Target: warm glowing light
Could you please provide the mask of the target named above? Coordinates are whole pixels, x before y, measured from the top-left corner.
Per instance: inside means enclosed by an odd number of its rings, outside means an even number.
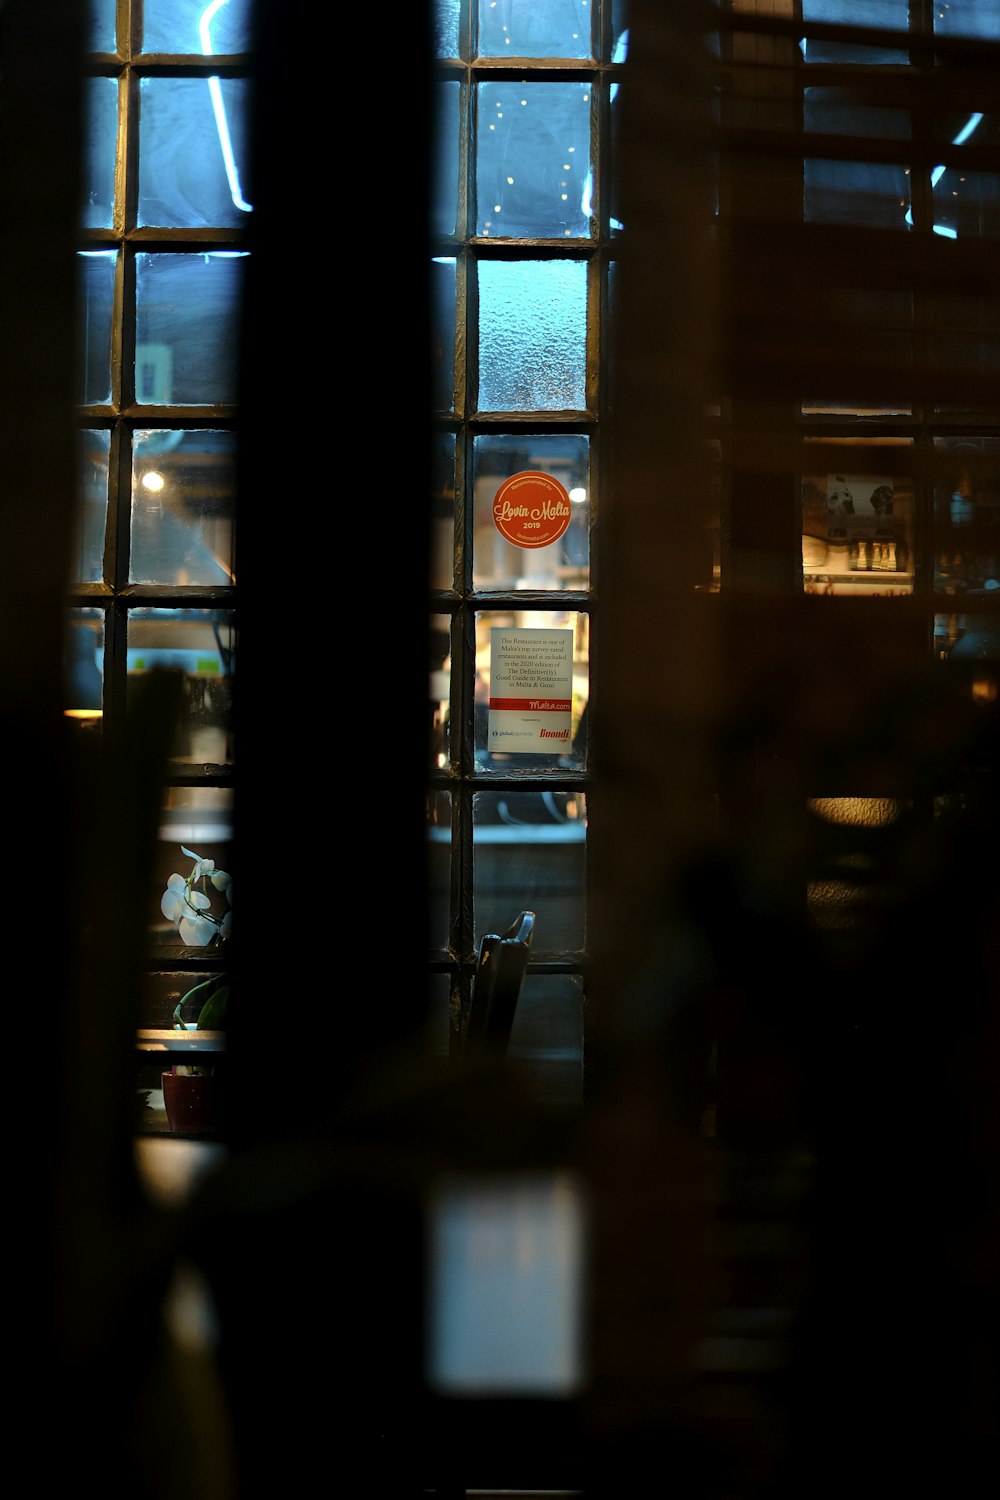
[[[587,498],[587,492],[585,488],[581,487],[574,487],[568,491],[570,500],[575,504],[584,504]]]
[[[165,482],[162,474],[155,470],[150,470],[143,474],[141,480],[143,487],[152,492],[158,492],[162,490]]]

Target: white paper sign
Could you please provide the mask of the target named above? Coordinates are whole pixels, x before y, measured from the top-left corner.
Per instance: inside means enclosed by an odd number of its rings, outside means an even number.
[[[499,628],[491,630],[491,648],[488,749],[493,752],[561,754],[571,750],[572,667],[574,634],[572,630]]]

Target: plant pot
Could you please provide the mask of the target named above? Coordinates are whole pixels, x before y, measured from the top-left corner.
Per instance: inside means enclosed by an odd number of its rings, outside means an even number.
[[[171,1132],[189,1134],[216,1133],[219,1127],[218,1106],[218,1080],[214,1074],[187,1074],[170,1071],[161,1074],[165,1110]]]

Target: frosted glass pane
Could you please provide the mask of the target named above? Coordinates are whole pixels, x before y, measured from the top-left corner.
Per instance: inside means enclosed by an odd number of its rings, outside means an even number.
[[[247,80],[148,77],[140,80],[140,117],[138,221],[140,226],[194,227],[215,226],[225,227],[245,223],[251,205],[245,194],[248,187],[247,105],[249,84]]]
[[[108,503],[110,432],[106,430],[88,430],[80,433],[78,440],[78,485],[74,543],[70,564],[70,586],[81,583],[100,582],[103,576],[103,559]]]
[[[802,7],[803,20],[861,28],[878,28],[906,31],[908,27],[908,0],[803,0]],[[802,42],[802,52],[806,62],[906,63],[908,59],[908,51],[882,46],[869,46],[812,38]]]
[[[582,83],[525,83],[510,80],[483,84],[478,87],[477,234],[488,236],[565,237],[588,235],[590,227],[590,85]]]
[[[116,49],[116,0],[88,0],[88,10],[85,35],[85,46],[88,51],[114,53]]]
[[[234,403],[237,391],[239,326],[242,288],[246,256],[220,252],[194,254],[142,253],[136,257],[137,341],[136,360],[136,400],[143,404],[213,404]]]
[[[586,401],[586,267],[583,263],[562,261],[497,262],[479,263],[479,405],[482,410],[545,410],[584,409]]]
[[[116,156],[118,83],[116,79],[92,78],[84,80],[83,113],[83,202],[81,212],[81,225],[86,228],[110,228],[113,221],[115,164]]]
[[[993,0],[949,0],[948,4],[933,6],[933,29],[942,36],[970,36],[995,39],[1000,38],[1000,6]]]
[[[435,123],[435,160],[433,178],[432,211],[432,231],[442,235],[453,236],[456,232],[459,165],[459,122],[460,86],[457,81],[441,83],[435,91],[436,116]]]
[[[178,0],[144,0],[143,51],[211,55],[246,51],[250,48],[253,0]],[[201,38],[203,30],[208,43]]]
[[[78,256],[80,334],[77,353],[77,383],[78,399],[84,404],[105,405],[111,403],[111,355],[115,268],[117,251],[81,251]]]
[[[459,57],[459,22],[461,6],[461,0],[434,0],[434,49],[436,57]]]
[[[593,7],[588,0],[535,0],[529,5],[500,5],[494,0],[479,0],[479,54],[485,57],[518,56],[586,58],[591,55],[591,16]]]
[[[228,431],[138,431],[134,435],[133,449],[130,582],[224,586],[234,582],[234,521],[236,486],[236,438]]]

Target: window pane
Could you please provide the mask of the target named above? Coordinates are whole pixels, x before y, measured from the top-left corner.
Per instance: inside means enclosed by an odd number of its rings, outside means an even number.
[[[102,78],[84,79],[83,118],[84,125],[83,158],[83,203],[80,222],[84,228],[110,228],[113,221],[115,160],[117,133],[118,85],[116,79]]]
[[[87,0],[88,14],[86,25],[85,44],[88,51],[114,53],[116,49],[116,0]]]
[[[431,364],[432,368],[432,398],[435,409],[450,412],[454,410],[456,293],[456,260],[435,258],[431,266],[430,300],[431,304],[432,334]]]
[[[246,137],[248,81],[240,79],[147,78],[140,79],[140,130],[138,220],[139,226],[198,227],[242,224],[250,207],[244,195],[248,165]]]
[[[911,216],[908,171],[904,164],[890,164],[875,162],[835,161],[807,158],[804,162],[804,184],[803,207],[804,218],[809,222],[841,223],[870,227],[908,229]]]
[[[490,611],[476,615],[475,720],[475,760],[481,770],[530,772],[558,768],[582,769],[586,765],[587,740],[586,708],[589,696],[589,614],[573,611]],[[491,739],[491,731],[509,726],[518,733],[509,736],[518,749],[501,751],[496,746],[506,738]],[[512,675],[506,668],[506,654],[511,646],[522,658]],[[537,693],[544,703],[569,706],[539,710],[532,701]],[[539,804],[539,815],[551,822],[546,804]],[[498,662],[492,660],[494,648],[504,653]],[[495,631],[515,632],[501,641]],[[510,714],[514,717],[501,720],[490,715]],[[573,819],[579,816],[574,806],[568,816]],[[507,706],[522,698],[521,706]]]
[[[508,1052],[533,1084],[538,1098],[546,1104],[580,1104],[582,1096],[583,1062],[583,1002],[581,981],[576,975],[527,975],[524,979],[511,1031]],[[542,941],[544,934],[537,930],[537,940]]]
[[[530,5],[498,5],[495,0],[479,0],[479,55],[486,57],[506,56],[587,58],[591,55],[591,6],[587,0],[536,0]]]
[[[202,0],[143,0],[143,51],[191,54],[219,54],[241,52],[249,49],[251,38],[250,26],[253,0],[215,0],[215,4]]]
[[[936,396],[935,407],[936,411],[957,411],[972,417],[985,419],[995,416],[995,412],[983,398],[983,390],[1000,372],[1000,299],[956,293],[933,298],[931,344]]]
[[[995,39],[1000,38],[1000,8],[986,0],[950,0],[947,4],[934,5],[933,10],[933,27],[935,32],[943,36],[970,36]]]
[[[428,913],[430,946],[432,950],[445,950],[449,943],[450,877],[451,861],[451,794],[443,791],[430,794],[427,801],[428,861]]]
[[[950,238],[965,238],[971,236],[996,236],[1000,231],[1000,178],[994,173],[970,171],[962,167],[940,165],[932,170],[931,179],[933,190],[933,225],[935,233]],[[942,138],[955,145],[969,144],[972,148],[990,147],[995,152],[1000,135],[997,116],[975,113],[948,116],[942,123],[939,132]]]
[[[186,847],[203,858],[214,860],[216,868],[233,875],[233,792],[227,788],[173,787],[165,790],[161,810],[154,864],[151,877],[149,935],[152,942],[184,947],[176,922],[169,921],[161,909],[161,899],[171,874],[179,874],[186,878],[192,868],[192,860],[183,852]],[[217,912],[224,912],[226,904],[221,898],[216,907]]]
[[[449,756],[449,715],[451,688],[450,676],[451,670],[450,616],[438,614],[431,617],[429,648],[429,707],[430,765],[435,768],[447,767]]]
[[[913,592],[913,480],[898,471],[904,466],[899,454],[911,451],[908,439],[895,448],[859,441],[844,444],[840,470],[803,476],[801,483],[803,526],[802,556],[804,588],[807,593],[833,595],[895,595]],[[881,456],[887,463],[881,473],[875,468]],[[859,465],[871,466],[862,473]]]
[[[434,0],[433,10],[434,44],[435,56],[443,58],[455,58],[459,56],[459,25],[462,0]]]
[[[70,566],[70,586],[81,583],[100,582],[103,577],[103,562],[108,505],[110,434],[108,430],[89,430],[80,433],[78,443],[78,484],[76,530]]]
[[[479,407],[484,410],[517,410],[584,409],[586,398],[586,268],[583,263],[563,261],[494,262],[484,261],[479,264]]]
[[[432,457],[429,585],[433,589],[450,590],[453,584],[454,558],[455,482],[456,439],[454,433],[436,433],[432,440]]]
[[[585,434],[485,435],[474,440],[474,485],[475,523],[473,583],[476,587],[587,588],[589,577],[589,441]],[[568,495],[572,509],[570,523],[561,537],[547,546],[534,549],[519,546],[506,539],[494,522],[493,507],[498,488],[508,479],[526,470],[552,476]]]
[[[856,30],[870,28],[906,31],[908,27],[908,0],[802,0],[802,17],[804,22],[811,21],[839,25]],[[879,45],[865,46],[855,42],[843,42],[812,37],[801,43],[802,55],[807,62],[901,63],[909,62],[908,51]]]
[[[234,582],[234,526],[236,483],[236,441],[234,433],[215,431],[137,431],[133,443],[130,582],[184,585],[225,585]]]
[[[80,336],[79,340],[77,383],[79,401],[85,405],[109,405],[112,397],[111,373],[112,322],[117,251],[81,251],[78,256]]]
[[[136,258],[137,337],[136,397],[139,404],[219,404],[235,402],[237,389],[239,316],[245,257],[238,254],[212,252],[195,254],[139,253]]]
[[[183,673],[183,691],[178,732],[170,754],[174,760],[220,765],[232,760],[231,727],[231,682],[234,665],[234,617],[231,611],[194,609],[182,610],[148,608],[129,611],[127,626],[127,660],[130,685],[140,674],[158,668]]]
[[[71,715],[87,719],[100,717],[103,705],[104,614],[101,610],[93,608],[72,608],[67,613],[67,624],[64,692],[66,708]]]
[[[585,892],[586,836],[585,800],[581,793],[530,791],[487,791],[474,795],[473,909],[476,944],[484,933],[504,931],[523,908],[535,911],[537,920],[532,952],[582,952],[585,941]]]
[[[811,392],[803,405],[803,412],[855,413],[860,415],[904,413],[911,410],[907,399],[913,391],[913,300],[909,292],[855,290],[849,287],[828,288],[826,294],[828,311],[825,321],[830,331],[828,342],[814,350],[818,366],[821,354],[833,370],[827,390]]]
[[[1000,438],[963,436],[935,439],[936,477],[934,488],[935,535],[934,540],[935,571],[934,586],[938,591],[976,596],[990,591],[999,600],[1000,578]]]
[[[511,80],[481,84],[478,89],[477,234],[496,237],[564,237],[588,235],[590,228],[591,169],[590,159],[590,84],[580,83],[526,83]]]
[[[432,174],[433,198],[431,209],[431,224],[434,232],[451,237],[456,233],[459,175],[460,84],[456,81],[447,81],[438,85],[435,91],[436,117],[434,122],[436,155],[435,168]]]

